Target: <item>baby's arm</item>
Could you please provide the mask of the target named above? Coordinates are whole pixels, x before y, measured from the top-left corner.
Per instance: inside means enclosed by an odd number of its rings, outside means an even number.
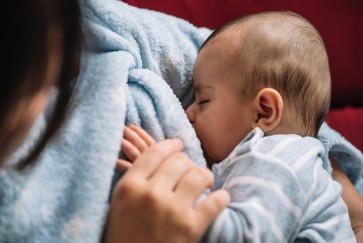
[[[302,241],[324,242],[329,239],[335,242],[340,242],[345,239],[353,237],[353,232],[345,226],[350,225],[345,206],[340,198],[340,192],[338,184],[332,181],[330,175],[313,160],[308,163],[303,162],[303,167],[287,167],[285,162],[270,158],[264,154],[242,154],[235,156],[226,164],[213,169],[218,175],[216,179],[217,185],[229,191],[231,196],[231,202],[228,207],[216,220],[210,230],[210,239],[216,238],[221,242],[228,242],[233,239],[242,239],[249,242],[253,242],[259,239],[263,242],[273,241],[290,242],[297,238]],[[314,193],[310,188],[315,188]]]

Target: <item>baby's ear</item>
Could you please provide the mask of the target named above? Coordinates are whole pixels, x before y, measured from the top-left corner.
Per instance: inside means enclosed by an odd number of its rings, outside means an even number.
[[[281,96],[279,92],[274,89],[270,88],[265,88],[260,90],[256,96],[253,103],[254,103],[255,112],[256,116],[255,121],[257,127],[259,127],[266,133],[272,130],[277,127],[280,122],[282,116],[283,106],[283,101]]]

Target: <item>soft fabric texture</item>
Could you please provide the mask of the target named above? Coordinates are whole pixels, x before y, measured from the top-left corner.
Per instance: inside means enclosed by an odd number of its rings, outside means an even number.
[[[362,137],[363,131],[363,108],[349,106],[345,106],[347,107],[336,109],[331,109],[327,116],[326,121],[330,127],[337,131],[355,146],[363,153],[363,141]],[[363,93],[363,87],[360,92]]]
[[[112,52],[117,51],[125,58],[130,58],[133,62],[128,67],[128,79],[119,80],[127,84],[126,93],[127,104],[126,123],[133,123],[142,126],[157,140],[174,137],[181,138],[185,143],[185,150],[198,165],[205,166],[205,162],[202,156],[199,143],[181,105],[187,106],[193,99],[192,93],[191,70],[199,47],[210,31],[206,29],[198,29],[185,21],[156,12],[141,10],[120,2],[99,0],[85,2],[84,14],[89,21],[85,26],[87,44],[90,50],[97,52]]]
[[[323,167],[331,172],[330,164],[328,158],[328,151],[332,155],[354,184],[357,184],[362,178],[363,171],[362,160],[363,155],[358,149],[354,147],[343,137],[337,132],[333,130],[329,127],[327,123],[324,123],[320,129],[318,134],[318,138],[323,142],[326,152],[324,156],[325,157]],[[361,193],[363,194],[363,190]]]
[[[152,11],[141,10],[113,0],[81,0],[86,45],[83,49],[81,74],[78,79],[78,90],[73,102],[73,111],[62,128],[44,150],[33,166],[20,173],[9,168],[0,170],[0,242],[99,242],[108,208],[109,195],[116,160],[118,156],[124,123],[133,123],[141,125],[149,132],[158,139],[178,137],[184,141],[186,151],[199,166],[206,166],[199,142],[182,109],[192,101],[191,82],[191,72],[198,48],[210,32],[208,29],[198,28],[183,20]],[[7,163],[12,164],[28,153],[37,137],[46,123],[47,118],[44,114],[39,119],[27,141]],[[362,160],[352,152],[352,163],[361,166]],[[348,155],[353,151],[351,145],[342,148]]]
[[[216,180],[215,185],[216,189],[222,188],[228,190],[231,196],[231,202],[228,206],[218,217],[209,230],[209,235],[205,238],[205,242],[324,242],[355,242],[355,237],[351,227],[347,208],[341,197],[342,186],[333,180],[330,175],[322,166],[322,160],[325,150],[323,145],[318,139],[310,137],[303,137],[293,134],[281,134],[266,136],[260,128],[255,128],[238,145],[227,158],[218,164],[214,164],[212,168]]]
[[[74,109],[69,118],[57,135],[48,145],[32,167],[28,168],[21,172],[5,169],[0,170],[0,242],[98,242],[103,228],[105,214],[108,208],[107,200],[115,163],[119,149],[119,145],[122,135],[121,125],[125,118],[125,100],[124,91],[125,83],[121,83],[119,79],[127,79],[127,65],[131,62],[114,52],[108,53],[90,54],[83,56],[82,72],[79,78],[79,86],[77,94],[73,101]],[[30,136],[22,148],[9,160],[8,164],[13,164],[16,159],[25,155],[34,143],[46,121],[46,117],[42,115],[37,121]]]

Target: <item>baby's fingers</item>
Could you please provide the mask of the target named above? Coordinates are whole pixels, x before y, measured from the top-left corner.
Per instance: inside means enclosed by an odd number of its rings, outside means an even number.
[[[138,148],[133,145],[132,143],[125,139],[122,139],[121,146],[121,150],[122,152],[129,160],[133,162],[135,160],[140,156],[141,152]]]
[[[140,137],[141,138],[142,138],[147,145],[150,146],[156,143],[156,142],[145,130],[140,127],[133,124],[131,124],[130,123],[129,128],[137,133]]]
[[[128,161],[119,159],[116,164],[116,168],[121,171],[124,172],[128,170],[132,165],[133,164]]]
[[[124,129],[124,136],[123,134],[124,139],[128,140],[129,142],[141,152],[145,151],[150,145],[149,145],[139,133],[127,126],[125,126]]]

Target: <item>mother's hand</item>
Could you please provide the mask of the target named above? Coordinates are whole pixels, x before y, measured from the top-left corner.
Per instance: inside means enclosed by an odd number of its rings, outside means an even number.
[[[149,148],[135,161],[115,187],[112,200],[104,239],[106,243],[118,242],[199,242],[210,224],[226,206],[230,199],[229,194],[223,190],[216,191],[208,195],[205,200],[195,207],[195,203],[204,190],[213,184],[213,176],[209,170],[197,167],[193,163],[182,151],[183,146],[180,140],[170,139],[157,143]]]

